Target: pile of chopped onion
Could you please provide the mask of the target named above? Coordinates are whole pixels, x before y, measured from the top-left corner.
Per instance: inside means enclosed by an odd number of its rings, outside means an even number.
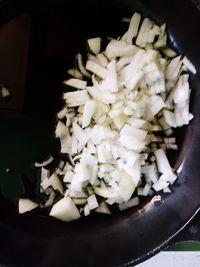
[[[51,207],[50,215],[64,221],[79,219],[81,214],[89,215],[92,210],[100,213],[111,214],[110,207],[115,204],[121,211],[140,204],[140,197],[153,196],[160,191],[171,192],[170,187],[177,179],[177,175],[170,165],[166,155],[168,149],[177,150],[176,140],[173,136],[173,128],[180,127],[189,123],[193,116],[189,111],[189,104],[191,91],[188,80],[190,75],[185,72],[197,73],[195,68],[187,58],[179,55],[167,45],[166,24],[159,26],[148,18],[142,20],[140,14],[134,12],[127,31],[121,38],[110,40],[107,45],[105,51],[101,50],[101,37],[89,39],[87,43],[90,50],[86,64],[84,65],[81,54],[77,55],[78,69],[72,68],[66,72],[72,77],[64,82],[66,86],[70,86],[71,91],[63,94],[65,105],[61,111],[57,114],[58,120],[55,132],[56,137],[60,139],[61,153],[69,154],[70,162],[61,161],[58,167],[52,172],[48,171],[43,164],[41,171],[41,191],[49,196],[44,207]],[[40,168],[42,165],[35,164]]]

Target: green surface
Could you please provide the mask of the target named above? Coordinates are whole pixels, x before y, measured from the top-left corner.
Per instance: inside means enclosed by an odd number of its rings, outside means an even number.
[[[200,251],[200,242],[194,241],[186,241],[188,242],[184,242],[178,243],[173,246],[168,248],[167,251]]]

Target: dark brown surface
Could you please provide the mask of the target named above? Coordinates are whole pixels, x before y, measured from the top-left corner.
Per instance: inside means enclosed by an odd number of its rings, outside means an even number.
[[[30,28],[31,20],[29,15],[23,15],[14,19],[10,22],[2,27],[0,31],[0,84],[4,84],[10,89],[12,94],[12,98],[8,101],[4,103],[0,103],[0,109],[12,110],[13,111],[21,112],[23,108],[24,98],[24,94],[26,79],[28,59],[28,54],[30,34]]]

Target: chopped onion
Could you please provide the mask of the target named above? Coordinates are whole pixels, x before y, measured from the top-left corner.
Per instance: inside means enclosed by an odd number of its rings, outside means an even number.
[[[74,78],[70,78],[72,79],[69,79],[65,81],[64,82],[65,85],[71,86],[78,89],[84,89],[82,90],[86,89],[87,83],[88,82],[78,79]]]
[[[66,102],[67,106],[70,107],[74,107],[78,106],[83,105],[89,100],[89,97],[86,90],[81,90],[83,91],[79,91],[64,93],[63,97]]]
[[[162,39],[160,39],[155,43],[154,44],[154,48],[158,49],[161,48],[165,47],[167,43],[167,35],[165,34]]]
[[[56,137],[62,139],[68,134],[68,130],[66,126],[62,121],[58,121],[55,132]]]
[[[47,178],[43,180],[40,184],[41,188],[43,188],[45,191],[50,185],[51,187],[51,182],[49,178]]]
[[[163,55],[165,55],[169,58],[173,58],[176,57],[177,53],[173,50],[169,48],[166,48],[161,51],[165,54]]]
[[[87,198],[88,197],[87,193],[86,193],[82,191],[83,192],[70,191],[70,194],[69,194],[71,198]]]
[[[143,48],[145,47],[147,42],[148,42],[149,32],[152,29],[153,25],[152,21],[149,20],[151,19],[145,18],[143,21],[136,40],[136,45],[137,45]]]
[[[96,57],[97,59],[101,66],[102,65],[103,67],[107,67],[107,66],[109,63],[108,58],[107,60],[106,56],[102,53],[99,54],[98,53]]]
[[[22,214],[30,211],[38,207],[39,206],[38,204],[34,202],[29,199],[21,198],[20,200],[19,198],[18,205],[18,209],[20,214]]]
[[[127,44],[132,44],[133,37],[134,38],[136,37],[138,32],[139,26],[141,20],[141,16],[140,14],[135,12],[132,17],[130,22],[129,27],[127,34]]]
[[[114,59],[118,57],[129,56],[133,56],[138,50],[138,48],[136,46],[132,45],[127,45],[126,42],[118,40],[111,40],[106,49],[106,56],[110,59]]]
[[[116,69],[116,62],[117,61],[113,60],[107,65],[107,71],[108,69],[105,80],[102,83],[102,88],[105,90],[109,90],[111,93],[118,92],[118,83]]]
[[[84,207],[84,216],[88,216],[90,213],[89,205],[87,203]]]
[[[184,57],[183,60],[183,64],[187,70],[189,70],[191,73],[196,74],[197,72],[195,66],[191,63],[187,57]]]
[[[52,191],[51,194],[50,194],[48,199],[46,203],[45,204],[45,208],[52,206],[54,202],[55,194],[56,196],[55,192]]]
[[[127,202],[131,197],[134,192],[136,187],[131,177],[127,172],[123,171],[120,172],[119,190],[119,197],[124,201],[122,202]]]
[[[81,74],[77,69],[72,69],[74,68],[70,69],[66,72],[75,78],[80,79],[82,80],[83,78],[82,72]]]
[[[86,77],[89,78],[92,76],[87,71],[83,63],[82,55],[81,54],[77,54],[77,61],[80,72]]]
[[[67,112],[67,108],[66,107],[62,109],[57,115],[58,119],[60,119],[60,120],[64,118],[66,116]]]
[[[99,205],[98,204],[95,194],[94,194],[90,196],[89,196],[87,200],[88,206],[90,210],[96,209]]]
[[[103,200],[95,210],[96,212],[104,214],[111,214],[111,212],[107,204],[106,204]]]
[[[115,102],[116,100],[116,95],[108,92],[100,91],[96,88],[93,86],[89,86],[91,87],[87,87],[87,90],[92,97],[97,100],[105,104],[110,104]]]
[[[50,182],[52,187],[55,189],[53,190],[58,190],[60,193],[61,194],[65,193],[64,192],[62,184],[57,174],[55,173],[53,173],[49,179]]]
[[[38,168],[43,167],[44,167],[51,163],[54,159],[52,156],[48,156],[50,157],[45,161],[41,163],[35,162],[34,166],[36,167],[40,167]]]
[[[87,199],[85,198],[73,198],[73,201],[75,205],[83,205],[87,203]]]
[[[167,80],[176,81],[177,78],[179,74],[182,64],[181,56],[177,56],[177,57],[171,60],[167,67],[166,72],[166,76]]]
[[[136,197],[132,199],[127,202],[120,204],[119,205],[119,209],[122,211],[132,207],[137,206],[139,205],[139,201],[140,202],[138,197]]]
[[[90,100],[89,100],[85,103],[83,113],[82,125],[82,129],[83,128],[87,127],[90,123],[95,111],[96,107],[96,103],[94,101]]]
[[[107,74],[107,69],[96,63],[90,60],[88,60],[86,64],[86,69],[90,71],[94,74],[95,74],[100,77],[100,78],[105,79]]]
[[[164,180],[158,180],[157,182],[153,184],[153,186],[154,190],[158,192],[159,191],[163,190],[169,186],[169,182],[167,182]]]
[[[92,53],[97,54],[100,52],[101,46],[101,38],[99,37],[95,38],[93,38],[86,40],[88,41],[88,45]]]
[[[41,181],[44,181],[45,179],[50,177],[50,171],[42,167],[41,170]]]
[[[164,149],[159,149],[154,152],[155,155],[158,168],[158,171],[163,174],[169,174],[171,175],[173,173],[170,165],[166,155],[164,151],[162,150]]]
[[[80,218],[80,215],[78,210],[72,199],[69,197],[65,197],[58,201],[52,208],[50,212],[50,216],[54,217],[63,221],[67,221],[76,220]]]
[[[128,135],[120,135],[119,141],[122,146],[130,150],[136,151],[137,152],[141,152],[145,147],[145,143],[146,145],[145,141],[141,141],[139,140],[135,137]]]
[[[127,123],[122,129],[120,132],[121,135],[129,135],[134,137],[141,141],[145,140],[145,139],[147,135],[147,131],[140,129],[130,126]]]
[[[127,30],[123,36],[116,39],[110,37],[105,49],[101,51],[101,37],[88,39],[89,53],[86,58],[86,66],[84,65],[82,56],[78,53],[77,60],[79,70],[73,69],[67,71],[72,77],[64,84],[74,87],[76,91],[63,93],[63,97],[65,104],[63,108],[57,115],[58,120],[54,135],[60,140],[61,147],[60,152],[68,154],[69,162],[58,160],[58,164],[51,173],[42,168],[41,173],[41,191],[49,196],[44,206],[53,206],[50,215],[62,220],[67,221],[78,219],[80,215],[79,211],[87,216],[93,211],[110,214],[109,205],[117,205],[121,211],[139,204],[140,200],[139,196],[152,196],[159,191],[170,192],[169,186],[173,184],[177,178],[176,173],[170,165],[167,156],[167,149],[178,150],[172,128],[181,127],[188,124],[193,117],[189,108],[191,91],[187,72],[196,73],[195,66],[185,57],[179,55],[167,45],[166,24],[158,25],[148,18],[142,19],[140,13],[134,13]],[[50,159],[42,164],[36,163],[38,167],[43,167],[54,159]],[[65,196],[60,201],[56,202],[60,195]],[[153,197],[151,203],[161,199]],[[84,76],[91,79],[84,80]]]
[[[95,189],[94,187],[95,194],[100,196],[104,198],[113,198],[117,197],[117,193],[112,192],[109,188],[96,187]]]
[[[6,98],[10,96],[10,92],[9,89],[4,86],[0,88],[2,89],[0,90],[2,98]]]

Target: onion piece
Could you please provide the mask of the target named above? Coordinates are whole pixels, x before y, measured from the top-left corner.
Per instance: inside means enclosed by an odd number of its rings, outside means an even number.
[[[116,102],[116,95],[111,93],[102,91],[102,92],[98,90],[98,89],[93,86],[89,86],[88,85],[87,90],[92,97],[97,100],[105,104],[111,104],[115,102]]]
[[[66,135],[64,138],[60,139],[61,145],[61,153],[68,153],[70,152],[71,154],[72,150],[72,139],[70,135]]]
[[[145,47],[147,42],[148,42],[148,35],[150,30],[152,29],[153,25],[152,21],[150,19],[146,18],[143,21],[136,40],[136,45],[141,47],[143,48]]]
[[[94,194],[90,196],[89,196],[87,200],[89,209],[91,210],[96,209],[99,205],[96,198],[95,194]]]
[[[61,193],[59,194],[64,194],[63,186],[61,182],[61,181],[56,173],[53,173],[49,179],[50,182],[52,187],[55,189],[53,190],[57,190]]]
[[[90,213],[89,205],[87,203],[84,207],[84,216],[88,216]]]
[[[95,194],[105,198],[113,198],[117,197],[117,193],[111,191],[109,188],[95,187],[94,190]]]
[[[126,66],[131,63],[131,62],[133,58],[133,56],[128,56],[124,57],[121,57],[118,61],[117,63],[116,61],[116,66],[117,72],[120,72],[122,68]]]
[[[0,91],[2,98],[6,98],[10,96],[10,92],[9,89],[4,86],[2,86],[0,90]]]
[[[185,68],[191,72],[191,73],[196,74],[197,72],[195,67],[186,56],[182,59],[184,60],[182,61]]]
[[[73,68],[68,70],[67,69],[67,73],[75,78],[80,79],[82,80],[83,78],[83,76],[81,72],[78,71],[80,70],[74,69]]]
[[[73,201],[70,197],[60,199],[56,204],[55,203],[51,210],[49,215],[56,218],[67,222],[79,219],[80,217],[79,211],[78,210]]]
[[[163,110],[163,112],[164,118],[167,124],[172,127],[176,127],[177,125],[176,126],[176,121],[174,113],[171,113],[173,112],[167,110]]]
[[[108,59],[114,59],[118,57],[129,56],[133,56],[139,50],[137,46],[131,45],[127,45],[126,42],[125,42],[121,40],[111,40],[107,47],[105,52]]]
[[[117,61],[113,60],[107,65],[107,71],[108,69],[105,80],[101,83],[102,89],[110,91],[111,93],[115,93],[118,92],[118,82],[116,70],[116,62]]]
[[[30,211],[38,207],[39,206],[38,204],[34,202],[29,199],[21,198],[20,200],[19,198],[18,204],[18,208],[19,214],[22,214]]]
[[[104,163],[108,162],[112,160],[111,147],[109,143],[103,143],[101,144],[96,147],[97,151],[98,162],[100,163]]]
[[[45,190],[49,187],[51,186],[51,182],[49,178],[47,178],[43,180],[40,184],[41,188],[43,188]]]
[[[127,202],[131,197],[134,192],[136,187],[131,177],[127,172],[123,171],[120,172],[119,190],[119,197],[124,201],[122,202]]]
[[[58,120],[59,118],[60,120],[64,118],[66,116],[67,112],[67,108],[65,107],[57,113]]]
[[[74,107],[78,106],[83,105],[89,100],[89,97],[86,90],[81,90],[83,91],[68,92],[63,94],[63,99],[65,100],[68,107]]]
[[[170,62],[167,67],[166,72],[166,76],[167,80],[175,81],[177,78],[179,74],[182,64],[181,56],[178,56],[176,57],[170,61]]]
[[[151,121],[157,113],[165,107],[165,104],[163,100],[160,96],[156,95],[152,95],[154,96],[151,96],[151,101],[150,99],[149,107],[148,107],[146,115],[149,121]]]
[[[169,186],[169,182],[167,182],[163,180],[158,180],[154,185],[153,183],[153,187],[156,192],[163,190]]]
[[[168,57],[168,58],[172,58],[176,57],[177,53],[173,50],[169,48],[166,48],[162,50],[162,53]]]
[[[90,123],[93,116],[95,112],[96,107],[96,103],[94,101],[90,100],[89,100],[85,103],[83,113],[82,125],[82,129],[83,128],[87,127]]]
[[[138,84],[141,79],[143,78],[144,74],[141,70],[136,71],[134,74],[133,72],[133,77],[125,82],[125,87],[129,90],[134,90]]]
[[[55,194],[56,196],[55,192],[51,192],[51,194],[50,194],[48,199],[45,204],[45,208],[52,206],[54,202]]]
[[[75,205],[83,205],[87,203],[87,199],[85,198],[73,198],[73,203],[74,201]]]
[[[90,60],[88,60],[86,64],[86,69],[90,71],[94,74],[95,74],[100,77],[100,78],[105,79],[107,74],[107,69],[96,63]]]
[[[82,89],[82,90],[86,89],[87,83],[88,82],[79,79],[73,78],[67,80],[66,81],[65,79],[64,84],[78,89]]]
[[[126,148],[137,152],[141,152],[145,147],[146,142],[145,141],[141,141],[139,140],[135,137],[128,135],[120,135],[120,136],[119,140],[120,144]]]
[[[168,35],[164,34],[163,38],[158,40],[155,44],[154,42],[154,48],[158,49],[161,48],[165,47],[167,43],[167,36]]]
[[[95,37],[97,38],[92,38],[87,40],[90,51],[96,55],[100,52],[101,46],[101,38],[99,37]]]
[[[137,139],[141,141],[145,140],[145,139],[147,135],[147,131],[133,127],[132,127],[127,124],[125,124],[125,125],[120,132],[121,135],[128,135],[132,136]]]
[[[163,189],[163,192],[166,193],[171,193],[171,191],[169,187],[167,187]]]
[[[80,192],[78,192],[70,190],[69,196],[72,198],[87,198],[88,196],[88,194],[82,191]]]
[[[58,121],[55,132],[56,138],[60,137],[59,138],[61,139],[67,135],[68,134],[68,130],[64,123],[60,121]]]
[[[92,187],[88,186],[87,189],[88,195],[90,196],[94,194],[94,191]]]
[[[97,213],[107,214],[111,214],[111,212],[107,204],[106,204],[103,200],[95,210]]]
[[[41,176],[41,181],[44,181],[45,179],[50,177],[50,171],[42,167],[41,170],[41,174],[40,178]]]
[[[40,168],[40,167],[44,167],[51,163],[54,159],[51,155],[50,155],[48,159],[45,161],[41,163],[35,162],[34,166]]]
[[[125,23],[130,23],[131,19],[126,17],[124,17],[120,20]]]
[[[83,149],[81,148],[85,147],[86,144],[89,138],[85,132],[78,124],[74,122],[72,127],[73,131],[73,134],[74,136],[78,141],[80,145],[80,149]]]
[[[155,24],[149,32],[147,38],[147,44],[149,45],[153,44],[155,37],[160,34],[160,28],[156,25]],[[149,48],[147,49],[152,49],[153,47],[154,46],[148,47],[146,44],[146,49]]]
[[[80,71],[85,77],[89,78],[92,76],[87,71],[83,63],[82,55],[81,54],[77,54],[77,59],[78,67]]]
[[[98,61],[100,64],[101,65],[104,67],[108,67],[107,66],[109,63],[108,59],[106,57],[103,53],[99,53],[101,54],[97,54],[97,56],[96,56]]]
[[[185,102],[189,97],[189,83],[188,81],[189,75],[185,74],[180,76],[174,91],[173,98],[175,104],[179,104]]]
[[[141,19],[141,15],[139,13],[135,12],[132,17],[130,22],[128,30],[126,40],[128,42],[126,43],[131,45],[132,43],[133,37],[134,39],[137,35]]]
[[[187,71],[196,72],[195,68],[187,59],[175,54],[167,45],[166,24],[159,26],[146,17],[140,24],[141,14],[135,13],[132,17],[127,32],[120,38],[116,39],[110,38],[104,52],[100,52],[100,37],[89,39],[88,43],[91,53],[87,55],[85,68],[81,54],[77,56],[79,71],[73,70],[67,72],[74,77],[66,81],[67,85],[73,86],[79,90],[75,92],[68,92],[63,95],[65,102],[65,108],[57,115],[59,120],[55,132],[61,143],[61,153],[68,153],[69,163],[62,165],[59,160],[51,177],[43,170],[41,185],[41,192],[45,193],[49,198],[46,203],[51,206],[61,194],[72,202],[76,209],[78,204],[80,212],[87,216],[91,211],[111,213],[107,205],[118,204],[120,211],[139,204],[139,196],[151,196],[157,191],[169,192],[169,186],[173,184],[177,178],[176,173],[171,167],[166,154],[168,149],[176,150],[178,148],[174,139],[172,127],[180,127],[188,123],[194,117],[189,111],[189,103],[191,91],[188,80],[189,75],[183,73]],[[82,80],[84,75],[91,79],[87,81]],[[66,215],[61,206],[61,217]],[[93,73],[92,77],[87,70]],[[77,218],[81,216],[78,211]]]
[[[159,149],[154,152],[156,159],[157,164],[159,172],[163,174],[172,175],[172,176],[174,175],[171,167],[168,160],[166,155],[164,151],[162,150],[164,149]]]
[[[119,204],[119,208],[121,212],[122,211],[135,206],[138,206],[140,202],[138,197],[136,197],[132,199],[125,203],[123,203]]]

